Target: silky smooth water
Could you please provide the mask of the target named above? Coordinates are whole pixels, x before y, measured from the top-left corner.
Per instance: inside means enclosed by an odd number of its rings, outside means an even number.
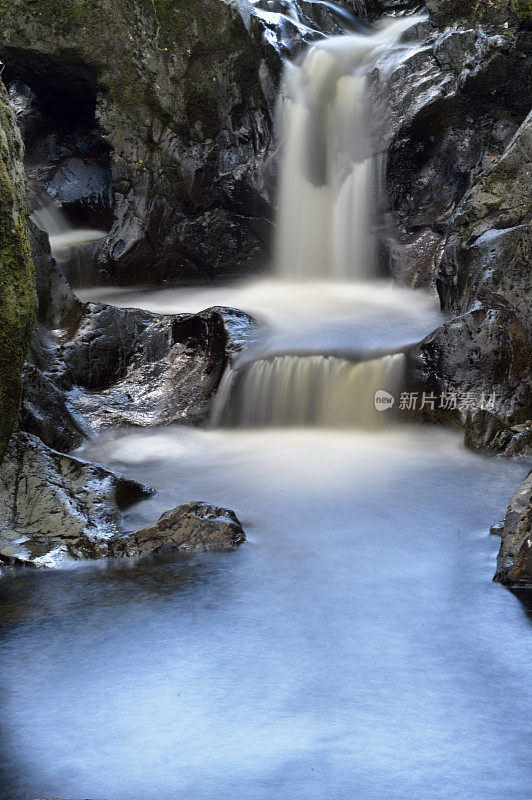
[[[368,77],[379,56],[413,46],[400,43],[403,34],[423,18],[406,16],[385,22],[363,33],[330,37],[311,45],[297,64],[287,62],[280,96],[277,127],[281,146],[276,257],[277,270],[282,275],[303,280],[327,277],[334,279],[362,279],[375,273],[375,245],[374,228],[377,221],[376,210],[382,203],[383,187],[380,180],[382,173],[382,145],[375,133],[384,122],[376,119],[383,111],[370,108],[367,89]]]
[[[150,431],[116,433],[89,445],[82,454],[121,469],[155,487],[159,494],[128,512],[130,527],[146,524],[175,504],[200,497],[236,509],[249,540],[232,554],[98,565],[51,573],[24,572],[1,581],[2,798],[89,797],[104,800],[172,800],[183,797],[199,800],[343,799],[372,800],[515,800],[528,797],[531,777],[528,713],[532,696],[529,675],[532,652],[531,624],[517,598],[491,581],[499,539],[489,535],[489,526],[504,514],[507,501],[526,471],[523,465],[486,459],[465,451],[456,436],[433,429],[393,429],[380,433],[310,430],[204,430],[177,427]]]
[[[264,327],[267,337],[262,346],[262,353],[318,353],[349,354],[356,352],[377,353],[393,350],[420,340],[445,321],[437,298],[424,292],[395,286],[389,281],[355,282],[307,281],[302,282],[266,278],[230,284],[199,287],[133,287],[96,287],[76,291],[82,301],[105,302],[122,307],[136,307],[163,314],[196,313],[214,305],[237,308],[249,313]]]

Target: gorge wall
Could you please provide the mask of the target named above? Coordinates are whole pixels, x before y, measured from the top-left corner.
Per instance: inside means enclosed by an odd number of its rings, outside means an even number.
[[[21,373],[31,337],[36,303],[35,299],[34,270],[26,232],[27,213],[26,196],[26,178],[23,166],[23,145],[14,115],[8,103],[7,93],[0,80],[0,463],[3,457],[11,434],[17,419],[22,388]]]

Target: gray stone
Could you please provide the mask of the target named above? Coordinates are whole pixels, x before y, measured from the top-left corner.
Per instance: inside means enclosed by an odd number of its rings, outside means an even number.
[[[13,436],[0,471],[0,562],[11,565],[27,565],[39,567],[61,566],[73,559],[85,558],[94,559],[109,555],[109,545],[114,538],[123,534],[121,511],[152,494],[152,490],[124,476],[112,472],[100,466],[60,453],[45,446],[37,437],[24,433],[18,433]]]
[[[162,554],[173,551],[194,552],[231,550],[246,540],[245,534],[241,524],[233,511],[213,506],[201,501],[195,501],[177,507],[164,513],[155,524],[131,534],[115,543],[112,548],[112,554],[116,556],[140,556],[148,554]]]
[[[532,471],[513,496],[510,501],[502,528],[495,531],[502,537],[501,546],[497,562],[497,569],[494,579],[510,587],[532,589]]]

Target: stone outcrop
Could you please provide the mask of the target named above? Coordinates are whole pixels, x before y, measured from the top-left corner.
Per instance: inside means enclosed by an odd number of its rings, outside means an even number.
[[[38,112],[32,135],[32,151],[47,190],[79,215],[94,196],[111,197],[114,219],[109,235],[96,249],[95,278],[123,284],[168,279],[204,279],[252,271],[264,263],[271,214],[267,189],[261,183],[260,170],[270,138],[272,112],[268,69],[235,4],[225,0],[191,0],[177,4],[160,0],[93,0],[79,4],[76,0],[14,0],[1,8],[0,56],[7,66],[6,75],[22,81],[36,97]],[[82,173],[82,193],[74,196],[70,176]],[[62,124],[55,119],[57,107],[62,109]]]
[[[0,561],[9,565],[28,565],[42,567],[60,566],[73,559],[103,557],[109,555],[109,542],[122,533],[121,512],[130,505],[152,494],[151,490],[124,476],[116,474],[102,467],[48,448],[37,437],[19,432],[12,437],[7,454],[0,468]]]
[[[501,528],[492,528],[492,532],[500,535],[502,540],[497,562],[497,569],[494,579],[512,588],[519,589],[532,589],[532,471],[515,493],[510,501],[504,522]]]
[[[154,525],[149,526],[118,541],[112,546],[112,554],[116,556],[142,556],[148,554],[160,555],[173,551],[194,552],[231,550],[246,540],[245,534],[241,524],[233,511],[213,506],[201,501],[196,501],[185,504],[164,513]]]
[[[11,566],[60,567],[78,559],[119,558],[180,551],[187,552],[230,550],[245,540],[245,534],[234,512],[199,502],[187,503],[163,514],[155,524],[137,532],[127,532],[122,518],[122,511],[153,494],[153,490],[127,477],[94,464],[49,448],[35,435],[19,432],[12,437],[4,462],[0,467],[0,563]]]
[[[532,144],[532,115],[528,115],[501,158],[476,181],[461,203],[452,219],[437,282],[443,309],[458,315],[431,334],[410,353],[412,374],[415,382],[436,392],[470,394],[477,398],[492,394],[496,397],[495,407],[487,411],[478,408],[478,402],[454,413],[454,418],[466,426],[466,443],[471,447],[514,455],[526,453],[532,444],[532,337],[530,327],[532,304],[530,263],[531,259],[530,188]]]
[[[208,416],[213,398],[227,363],[248,342],[253,341],[257,334],[253,320],[245,313],[230,309],[212,308],[199,314],[159,315],[143,311],[75,301],[69,315],[54,330],[42,325],[36,328],[26,368],[20,425],[22,429],[39,436],[50,447],[69,450],[78,445],[93,430],[125,423],[141,426],[178,422],[192,424],[203,422]]]
[[[412,32],[421,44],[400,61],[385,58],[373,78],[374,104],[383,103],[388,110],[382,149],[388,149],[386,186],[390,207],[388,259],[393,273],[400,282],[429,289],[435,286],[448,232],[453,228],[458,207],[479,176],[500,159],[529,111],[529,100],[532,90],[532,32],[513,27],[486,30],[481,26],[455,26],[442,32],[425,23]]]
[[[14,115],[9,106],[5,89],[0,79],[0,463],[3,457],[18,414],[22,386],[21,377],[22,368],[30,342],[35,310],[34,270],[27,238],[26,178],[23,167],[23,146]]]

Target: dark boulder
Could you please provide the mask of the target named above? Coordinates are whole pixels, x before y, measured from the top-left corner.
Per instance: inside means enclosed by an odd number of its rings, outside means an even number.
[[[159,555],[173,551],[194,552],[231,550],[246,540],[245,533],[234,511],[213,506],[201,501],[184,504],[164,513],[155,524],[127,536],[113,545],[112,554],[116,556],[142,556],[150,553]]]

